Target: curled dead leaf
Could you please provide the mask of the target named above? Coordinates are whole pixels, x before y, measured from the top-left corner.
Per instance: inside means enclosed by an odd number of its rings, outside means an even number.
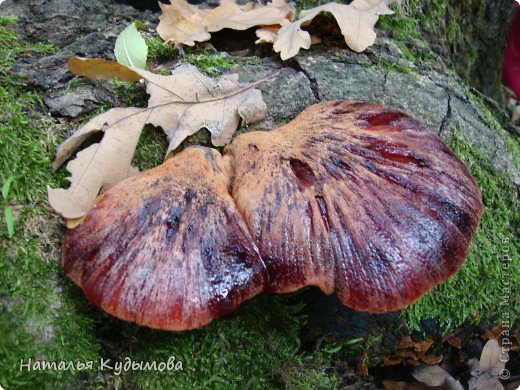
[[[134,174],[138,171],[130,165],[136,146],[144,125],[149,123],[162,128],[170,141],[166,157],[187,137],[204,128],[210,131],[213,145],[222,146],[229,142],[240,123],[249,124],[259,120],[264,116],[266,108],[261,96],[261,92],[253,88],[264,80],[251,84],[239,84],[237,74],[223,76],[219,81],[204,75],[191,65],[182,66],[173,71],[171,76],[162,76],[140,69],[131,69],[120,65],[146,80],[148,92],[150,96],[147,108],[115,108],[93,118],[59,146],[53,168],[58,169],[89,136],[97,132],[105,132],[101,141],[78,153],[77,157],[66,166],[71,175],[71,185],[69,189],[48,189],[49,202],[53,209],[67,219],[75,219],[83,217],[92,207],[100,191]]]
[[[313,19],[322,12],[327,12],[332,14],[336,20],[347,45],[353,50],[357,52],[361,52],[374,43],[376,36],[374,27],[380,15],[394,13],[387,7],[396,0],[355,0],[348,5],[335,3],[329,3],[307,10],[302,11],[298,20],[291,23],[285,22],[279,31],[273,47],[275,52],[279,52],[283,61],[298,54],[300,48],[307,49],[311,46],[311,35],[306,31],[301,29],[301,27],[310,24]]]
[[[134,71],[126,66],[114,61],[110,61],[99,58],[92,58],[70,57],[67,63],[69,71],[77,75],[83,76],[94,80],[98,80],[110,78],[116,78],[122,81],[127,81],[131,82],[140,80],[142,77]]]
[[[249,3],[243,6],[238,5],[234,0],[222,0],[218,7],[211,9],[204,9],[190,4],[185,0],[176,0],[168,4],[159,3],[162,11],[157,31],[162,39],[168,42],[173,42],[176,46],[185,45],[192,46],[197,42],[207,41],[211,37],[210,32],[215,32],[226,28],[238,30],[244,30],[255,26],[272,25],[279,25],[285,19],[293,20],[295,13],[295,8],[291,3],[284,0],[274,0],[266,5],[254,3]]]

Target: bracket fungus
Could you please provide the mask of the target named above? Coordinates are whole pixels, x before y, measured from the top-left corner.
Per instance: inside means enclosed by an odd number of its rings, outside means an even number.
[[[377,313],[397,310],[410,304],[458,270],[465,261],[468,248],[482,214],[481,194],[468,170],[439,137],[417,120],[392,107],[353,101],[334,101],[311,106],[287,125],[269,132],[251,132],[236,137],[221,153],[205,147],[189,147],[160,166],[124,180],[104,193],[81,225],[68,231],[63,246],[64,271],[83,289],[89,301],[116,317],[155,328],[177,330],[197,328],[234,311],[240,303],[262,292],[287,293],[308,286],[317,286],[326,294],[336,293],[343,304],[354,309]]]

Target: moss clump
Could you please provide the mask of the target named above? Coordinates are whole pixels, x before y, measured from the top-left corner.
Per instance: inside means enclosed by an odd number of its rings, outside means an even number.
[[[185,56],[185,61],[197,67],[201,71],[212,77],[218,76],[222,74],[222,70],[231,68],[236,63],[234,59],[227,55],[223,53],[214,53],[207,51],[201,52],[187,52]]]
[[[110,81],[115,94],[117,95],[120,105],[128,107],[128,106],[137,107],[147,107],[149,95],[147,94],[143,84],[139,83],[125,82],[114,79]]]
[[[475,0],[462,1],[454,0],[403,0],[400,6],[393,6],[397,14],[381,17],[379,25],[390,31],[396,41],[406,42],[410,37],[422,39],[426,39],[434,51],[440,55],[449,67],[453,69],[470,85],[477,88],[498,101],[502,99],[500,84],[502,55],[509,19],[513,9],[510,1],[502,0],[497,0],[486,2]]]
[[[482,97],[475,94],[468,90],[467,94],[478,107],[483,115],[483,120],[489,128],[500,134],[503,139],[504,139],[507,151],[511,153],[516,168],[520,170],[520,141],[518,137],[514,137],[503,128],[496,118],[500,115],[497,111],[496,107],[492,107],[484,101]]]
[[[161,332],[126,324],[119,329],[124,340],[132,340],[131,344],[125,346],[122,356],[129,354],[133,359],[149,361],[167,361],[170,355],[183,362],[183,371],[157,372],[152,375],[148,372],[130,372],[123,380],[132,387],[141,388],[169,387],[182,388],[280,388],[298,384],[304,388],[315,388],[334,387],[335,378],[326,373],[323,366],[316,366],[312,360],[299,352],[299,344],[298,333],[303,322],[300,313],[302,306],[294,303],[289,296],[262,296],[242,305],[236,314],[228,318],[215,321],[203,329],[181,333]]]
[[[428,294],[402,313],[411,329],[418,329],[421,322],[430,318],[437,319],[444,330],[449,331],[468,321],[476,322],[490,320],[498,322],[507,317],[511,324],[518,322],[520,310],[520,301],[517,294],[503,289],[520,285],[520,264],[507,259],[517,259],[520,254],[520,239],[518,222],[520,218],[520,202],[517,190],[508,178],[494,169],[487,158],[470,146],[460,134],[456,134],[448,142],[454,151],[468,167],[475,178],[482,192],[484,204],[484,214],[479,228],[470,248],[468,261],[457,274]]]
[[[163,62],[174,59],[178,57],[178,50],[174,48],[172,44],[166,43],[159,37],[155,37],[147,41],[148,51],[148,60],[154,62]]]
[[[29,45],[21,41],[9,28],[17,19],[1,17],[0,22],[0,103],[3,108],[0,118],[0,183],[13,174],[14,178],[10,194],[11,207],[15,210],[15,235],[9,240],[3,223],[0,228],[0,299],[2,303],[0,318],[0,333],[4,336],[0,348],[0,384],[8,388],[31,387],[45,388],[51,382],[60,382],[65,386],[71,378],[78,375],[59,371],[20,371],[20,360],[37,359],[62,360],[87,359],[96,355],[99,347],[92,332],[93,320],[67,295],[62,294],[70,284],[59,277],[59,265],[55,254],[58,241],[59,229],[54,228],[56,221],[44,206],[46,202],[46,185],[57,186],[64,185],[63,175],[52,174],[51,157],[58,140],[49,129],[50,120],[37,112],[42,106],[40,98],[34,93],[26,89],[23,83],[9,72],[16,55],[43,54],[53,50],[49,45]]]
[[[166,135],[164,133],[161,129],[150,125],[146,125],[140,137],[132,163],[135,166],[142,171],[153,168],[159,165],[163,162],[163,158],[166,152],[168,144]]]

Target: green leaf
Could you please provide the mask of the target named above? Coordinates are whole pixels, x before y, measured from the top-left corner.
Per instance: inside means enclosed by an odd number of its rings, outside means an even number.
[[[342,348],[341,344],[336,346],[327,348],[324,348],[324,351],[329,354],[332,354],[337,352],[341,350]]]
[[[8,235],[9,238],[12,238],[14,234],[14,219],[13,215],[12,210],[10,207],[6,206],[4,209],[4,214],[7,227]]]
[[[10,190],[11,184],[14,178],[14,176],[10,176],[4,184],[2,188],[2,195],[5,201],[6,201]]]
[[[145,30],[147,29],[147,25],[144,23],[138,20],[137,19],[134,23],[137,29],[140,30]]]
[[[355,338],[353,339],[348,340],[342,344],[346,345],[350,345],[358,343],[364,340],[363,338]]]
[[[145,69],[148,51],[148,48],[145,41],[141,35],[137,30],[135,22],[133,22],[121,32],[116,41],[114,53],[118,63],[129,67],[133,67],[141,69]]]

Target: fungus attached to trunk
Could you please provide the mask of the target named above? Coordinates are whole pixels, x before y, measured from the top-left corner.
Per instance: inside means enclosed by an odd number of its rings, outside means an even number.
[[[343,303],[351,308],[372,312],[392,311],[405,307],[458,270],[465,260],[468,247],[482,213],[481,195],[471,175],[440,138],[415,119],[391,107],[348,101],[336,101],[312,106],[287,125],[270,132],[253,132],[241,135],[225,148],[223,157],[215,150],[198,147],[188,148],[156,168],[125,180],[107,191],[81,225],[67,233],[63,249],[64,270],[83,290],[93,303],[119,318],[156,328],[178,330],[200,327],[215,318],[233,312],[241,302],[261,292],[291,292],[312,284],[328,294],[335,292]]]

